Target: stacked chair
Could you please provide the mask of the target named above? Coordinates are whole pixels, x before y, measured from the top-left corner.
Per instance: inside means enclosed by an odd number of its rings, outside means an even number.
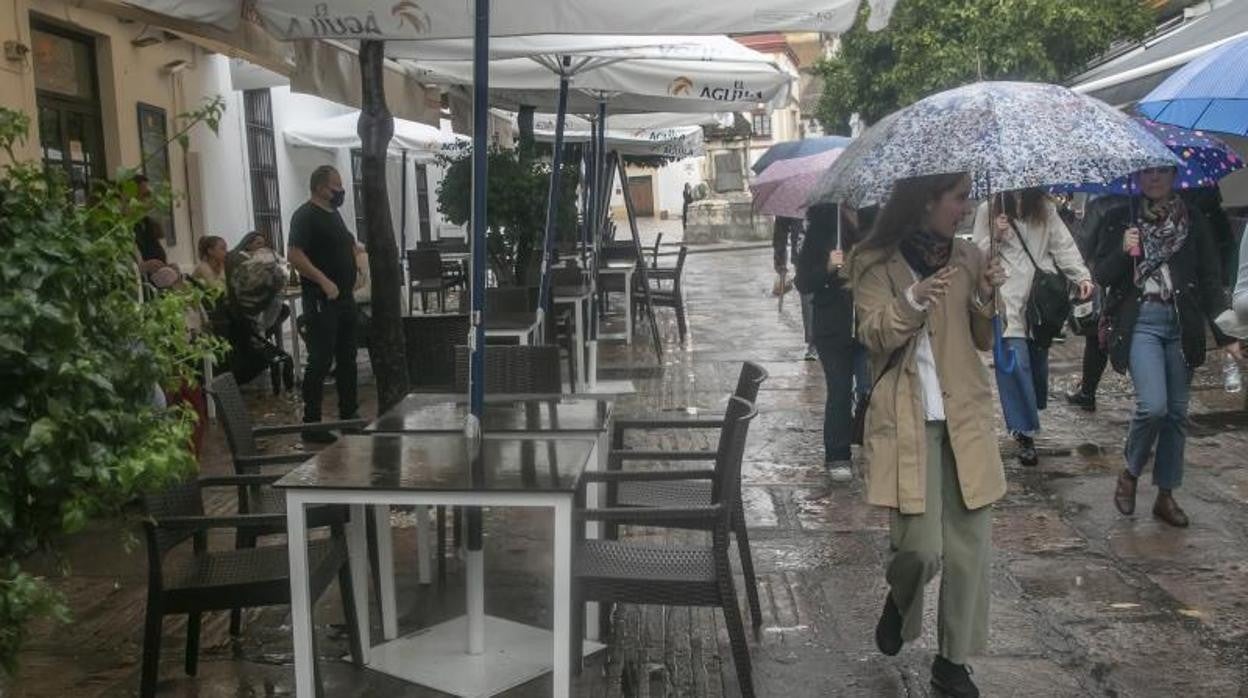
[[[728,550],[730,533],[736,537],[755,636],[763,622],[741,496],[741,469],[748,426],[757,413],[754,403],[767,374],[761,366],[748,361],[743,367],[724,416],[692,419],[617,419],[607,472],[588,472],[582,477],[587,486],[607,485],[606,508],[580,510],[580,520],[604,523],[604,539],[580,542],[574,556],[573,608],[575,633],[583,631],[584,602],[600,601],[600,627],[608,631],[612,603],[711,606],[721,606],[729,633],[737,672],[743,695],[754,696],[748,646],[736,598]],[[719,441],[714,451],[653,451],[623,449],[626,431],[662,429],[719,429]],[[659,547],[618,541],[618,527],[629,525],[710,532],[710,543],[699,547]],[[711,463],[710,469],[624,470],[628,461]],[[581,659],[576,653],[572,663],[579,668]],[[581,648],[578,636],[572,647]]]

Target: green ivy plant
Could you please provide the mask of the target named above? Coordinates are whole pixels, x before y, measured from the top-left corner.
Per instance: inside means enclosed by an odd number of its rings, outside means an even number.
[[[535,273],[545,226],[551,165],[549,161],[524,156],[520,149],[507,149],[492,145],[488,157],[488,176],[487,253],[491,267],[504,285],[522,285],[536,283]],[[472,179],[470,153],[440,158],[446,172],[437,190],[440,213],[454,225],[465,225],[470,219]],[[561,192],[557,220],[558,239],[567,239],[577,233],[577,191],[579,172],[574,158],[566,158],[561,177]]]
[[[26,137],[28,117],[0,107],[0,146],[12,161],[0,171],[0,386],[0,538],[0,668],[14,672],[28,624],[38,617],[69,618],[64,601],[45,581],[23,570],[22,562],[37,552],[54,552],[58,539],[81,529],[93,518],[116,515],[138,495],[190,474],[197,466],[189,446],[195,417],[190,409],[157,407],[156,391],[195,382],[196,367],[218,346],[214,340],[187,332],[187,318],[203,298],[192,288],[165,292],[147,302],[140,301],[133,226],[155,206],[168,201],[167,194],[142,202],[128,172],[118,177],[118,183],[96,182],[88,206],[74,205],[62,177],[33,162],[16,162],[13,146]]]

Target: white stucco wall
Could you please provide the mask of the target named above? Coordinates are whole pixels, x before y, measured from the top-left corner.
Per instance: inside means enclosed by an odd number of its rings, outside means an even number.
[[[699,156],[670,163],[658,169],[629,167],[629,177],[651,176],[654,196],[655,217],[660,217],[665,210],[669,218],[680,218],[683,202],[683,189],[686,182],[695,187],[703,180],[704,156]],[[613,189],[611,207],[617,218],[622,220],[621,216],[625,215],[625,205],[620,182],[616,181]]]

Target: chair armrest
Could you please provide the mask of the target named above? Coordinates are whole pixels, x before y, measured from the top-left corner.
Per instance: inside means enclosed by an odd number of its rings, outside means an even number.
[[[702,416],[684,419],[680,418],[618,418],[613,420],[613,431],[648,429],[715,429],[722,428],[724,424],[723,416]]]
[[[299,464],[304,462],[313,457],[314,453],[289,453],[287,454],[279,454],[256,456],[249,456],[235,457],[234,462],[236,468],[260,468],[265,466]]]
[[[350,430],[361,430],[368,424],[368,420],[357,419],[355,420],[347,420],[307,423],[256,427],[252,429],[253,435],[257,437],[296,433],[306,431],[319,432],[337,429]]]
[[[586,472],[582,474],[582,481],[587,483],[592,482],[639,482],[662,481],[709,480],[714,478],[715,474],[714,470],[694,470],[682,471],[662,470],[660,471],[598,471]]]
[[[716,451],[666,451],[656,450],[648,451],[615,449],[610,451],[608,455],[609,459],[618,461],[631,460],[676,461],[714,461],[718,455]]]
[[[286,516],[282,514],[246,514],[226,516],[177,516],[155,519],[156,528],[190,530],[205,530],[223,528],[265,528],[284,527],[286,523]]]
[[[646,275],[648,279],[667,280],[671,280],[677,278],[678,274],[678,270],[674,268],[664,267],[653,267],[647,270]]]
[[[660,522],[677,520],[684,521],[712,521],[723,515],[723,505],[717,504],[703,507],[677,508],[609,508],[583,509],[576,512],[576,517],[583,521],[602,521],[614,523],[629,523],[639,525],[644,525],[649,522]]]
[[[212,476],[199,478],[197,482],[202,487],[225,487],[258,486],[270,485],[283,477],[282,472],[272,474],[243,474],[223,476]]]

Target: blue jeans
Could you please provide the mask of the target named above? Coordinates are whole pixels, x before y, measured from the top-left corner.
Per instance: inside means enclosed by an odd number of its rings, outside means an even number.
[[[1130,352],[1130,372],[1136,391],[1136,410],[1130,425],[1125,451],[1127,469],[1138,478],[1155,450],[1153,481],[1158,488],[1168,490],[1176,489],[1182,483],[1190,378],[1191,374],[1182,355],[1180,326],[1175,308],[1165,304],[1147,302],[1142,304],[1134,330]]]
[[[1023,338],[1003,338],[1007,350],[1015,353],[1016,363],[1013,373],[1005,373],[999,363],[995,368],[999,395],[1007,427],[1012,434],[1032,435],[1040,429],[1039,412],[1047,408],[1049,367],[1048,351]]]

